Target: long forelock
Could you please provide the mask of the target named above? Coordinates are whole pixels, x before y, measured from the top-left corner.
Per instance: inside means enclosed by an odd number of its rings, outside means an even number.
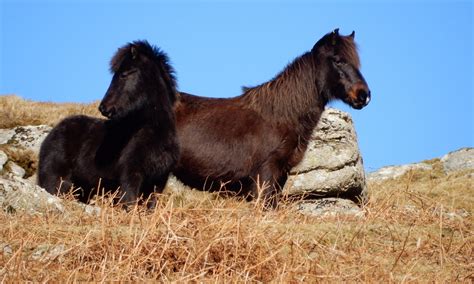
[[[341,36],[338,45],[338,50],[339,56],[343,57],[346,60],[350,63],[354,65],[355,67],[360,68],[360,61],[358,53],[357,46],[353,39],[349,37]]]
[[[120,68],[120,67],[126,58],[130,56],[130,52],[131,44],[128,44],[124,46],[120,48],[119,48],[112,58],[110,62],[110,72],[113,73],[117,73]]]

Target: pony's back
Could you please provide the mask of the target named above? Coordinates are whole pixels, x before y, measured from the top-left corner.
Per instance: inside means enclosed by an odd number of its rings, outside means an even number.
[[[101,136],[104,122],[103,120],[82,115],[78,115],[69,117],[63,120],[55,127],[52,130],[44,140],[40,149],[38,171],[38,184],[52,194],[67,193],[72,187],[73,172],[70,170],[74,167],[77,172],[89,172],[89,168],[81,168],[81,164],[77,162],[81,154],[86,154],[88,146]],[[88,184],[82,184],[83,190],[79,192],[81,202],[85,200],[89,194],[83,191],[88,190],[94,185]]]

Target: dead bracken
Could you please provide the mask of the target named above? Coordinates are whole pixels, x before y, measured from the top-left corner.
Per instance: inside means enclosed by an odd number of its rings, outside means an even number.
[[[219,282],[404,282],[473,282],[474,225],[473,169],[444,173],[440,159],[424,162],[432,165],[432,170],[414,169],[396,178],[368,183],[368,203],[361,208],[362,216],[328,214],[317,217],[297,213],[293,203],[283,201],[279,210],[268,212],[262,211],[260,205],[220,196],[216,194],[189,190],[173,191],[165,190],[153,212],[137,206],[128,212],[111,206],[111,199],[107,197],[95,199],[92,215],[69,197],[62,201],[63,210],[44,210],[38,213],[0,208],[0,280],[7,282],[33,281],[38,282],[108,281]],[[37,103],[18,102],[31,110],[30,116],[48,117],[36,120],[38,124],[54,124],[61,113],[61,106],[31,107]],[[9,127],[29,124],[22,110],[11,109]],[[4,104],[11,105],[4,97],[0,97],[1,112]],[[76,105],[78,111],[86,106]]]

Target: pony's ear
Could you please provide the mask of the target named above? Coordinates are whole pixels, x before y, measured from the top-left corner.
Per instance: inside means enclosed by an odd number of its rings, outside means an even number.
[[[331,34],[331,45],[335,46],[337,42],[337,38],[339,37],[339,28],[336,28]]]
[[[138,52],[135,46],[132,45],[130,51],[132,55],[132,59],[136,59],[138,55]]]
[[[337,28],[334,30],[324,35],[324,37],[317,41],[313,47],[311,51],[315,51],[319,48],[323,48],[321,47],[327,48],[331,48],[335,46],[337,44],[339,36],[339,28]]]
[[[353,40],[355,37],[355,31],[354,31],[349,35]]]

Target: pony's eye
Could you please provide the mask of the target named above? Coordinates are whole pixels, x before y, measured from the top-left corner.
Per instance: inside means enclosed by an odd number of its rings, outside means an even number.
[[[133,69],[125,71],[121,73],[120,72],[120,77],[123,78],[124,78],[138,71],[136,70],[138,69]]]

